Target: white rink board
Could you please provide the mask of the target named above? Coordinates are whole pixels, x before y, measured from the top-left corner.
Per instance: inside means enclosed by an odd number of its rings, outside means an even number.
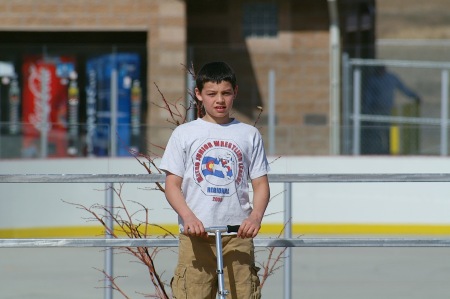
[[[292,190],[293,200],[292,207],[293,223],[342,224],[354,223],[371,224],[449,224],[450,198],[450,183],[424,183],[295,183]],[[104,184],[62,183],[2,183],[0,187],[0,228],[24,228],[29,227],[94,225],[86,219],[87,213],[63,201],[89,206],[95,203],[103,204],[105,200]],[[450,159],[439,157],[334,157],[301,156],[297,157],[268,158],[271,163],[271,173],[276,174],[357,173],[446,173],[450,168]],[[133,158],[78,158],[73,159],[19,160],[0,161],[0,174],[145,174],[146,170]],[[140,202],[150,209],[150,222],[163,225],[176,223],[176,216],[166,201],[162,192],[153,189],[155,184],[148,184],[123,184],[121,195],[132,211],[140,208],[131,201]],[[269,223],[283,223],[283,184],[271,183],[272,198],[264,222]],[[115,197],[116,204],[119,199]]]

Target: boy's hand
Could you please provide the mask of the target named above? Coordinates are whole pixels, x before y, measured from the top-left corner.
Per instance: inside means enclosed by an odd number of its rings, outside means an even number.
[[[206,233],[203,224],[197,217],[194,216],[187,219],[183,219],[184,225],[184,229],[183,234],[191,236],[199,236],[206,237],[207,235],[207,231]]]
[[[241,238],[255,238],[258,233],[261,227],[261,221],[251,215],[249,217],[242,222],[238,231],[237,236]]]

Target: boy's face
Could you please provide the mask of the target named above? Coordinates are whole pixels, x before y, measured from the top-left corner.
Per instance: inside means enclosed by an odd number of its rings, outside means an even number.
[[[210,122],[221,124],[225,124],[230,122],[230,117],[229,117],[235,97],[236,97],[238,88],[233,89],[232,84],[226,81],[221,81],[220,83],[208,82],[205,83],[202,91],[200,92],[196,87],[195,93],[198,100],[202,102],[205,109],[206,114],[203,119]]]

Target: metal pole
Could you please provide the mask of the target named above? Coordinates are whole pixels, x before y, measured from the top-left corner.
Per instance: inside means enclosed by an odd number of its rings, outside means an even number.
[[[105,197],[106,219],[106,223],[107,229],[105,233],[105,239],[112,239],[112,235],[111,233],[114,229],[114,223],[112,215],[113,215],[113,209],[114,183],[105,183],[106,192]],[[105,286],[104,299],[113,299],[113,291],[111,279],[113,278],[113,247],[107,247],[105,251],[105,272],[108,277],[105,277],[104,288]]]
[[[255,247],[275,247],[284,248],[289,247],[314,248],[327,248],[331,247],[348,248],[355,247],[362,248],[366,248],[370,247],[375,248],[401,247],[412,248],[450,248],[450,237],[428,238],[414,238],[392,237],[384,238],[364,237],[317,237],[293,238],[289,239],[281,238],[258,238],[253,239]],[[92,238],[84,239],[57,239],[53,238],[49,239],[22,239],[0,238],[0,248],[39,248],[78,248],[133,247],[178,247],[180,241],[176,238],[155,238],[137,239],[133,238],[107,239]]]
[[[285,226],[284,235],[285,238],[292,238],[292,182],[285,182],[284,185],[285,190],[284,199],[284,222]],[[284,299],[291,299],[292,297],[292,250],[289,246],[286,250],[284,254]]]
[[[361,68],[355,68],[353,72],[353,83],[354,81],[353,90],[353,155],[360,155],[360,147],[361,125],[360,114],[361,108],[360,110],[361,96]]]
[[[331,118],[330,123],[330,154],[335,155],[340,153],[340,140],[339,136],[340,124],[340,70],[340,37],[339,20],[337,0],[328,0],[328,7],[330,18],[330,95],[330,114]]]
[[[275,114],[275,72],[274,70],[270,70],[268,74],[268,91],[269,95],[268,96],[268,125],[269,145],[269,149],[268,154],[270,155],[274,155],[275,153]]]
[[[350,67],[349,56],[346,52],[342,56],[342,61],[343,65],[342,70],[342,78],[343,84],[342,95],[343,99],[342,104],[342,110],[343,126],[342,130],[343,134],[343,144],[342,148],[343,154],[351,154],[351,130],[350,132],[351,124],[350,118],[351,114],[350,102],[351,100],[349,87],[350,85]]]
[[[222,245],[221,232],[218,228],[217,230],[215,230],[216,252],[217,269],[218,281],[218,297],[221,299],[225,299],[228,292],[225,289],[223,266]]]
[[[186,94],[186,107],[190,107],[189,108],[187,112],[187,120],[188,122],[194,120],[196,116],[195,113],[196,109],[195,100],[191,97],[191,92],[194,92],[193,88],[195,88],[195,83],[194,79],[190,73],[187,73],[187,86],[188,86]]]
[[[447,147],[448,141],[448,101],[449,93],[448,86],[449,74],[447,69],[443,69],[441,75],[441,131],[441,139],[440,148],[441,156],[447,156],[448,152],[448,145]]]
[[[40,157],[45,159],[48,155],[48,131],[51,124],[49,124],[50,106],[50,92],[49,88],[50,74],[49,70],[42,68],[41,71],[41,113],[40,136]]]
[[[111,72],[111,100],[110,123],[110,156],[114,158],[117,154],[117,138],[116,134],[117,130],[118,102],[118,84],[117,80],[118,76],[116,67],[115,65]],[[115,64],[115,59],[114,62]]]
[[[191,74],[187,69],[186,76],[186,81],[187,85],[186,94],[186,107],[190,107],[189,108],[187,112],[187,120],[188,122],[194,120],[196,115],[195,114],[195,108],[194,100],[191,93],[195,92],[194,91],[195,85],[195,81],[193,75],[195,74]],[[188,63],[187,65],[189,69],[193,60],[193,48],[192,46],[188,46],[187,51]],[[194,72],[193,68],[191,71]]]
[[[2,130],[1,113],[1,102],[2,104],[1,95],[1,83],[0,86],[0,160],[2,157],[2,133],[1,135]]]

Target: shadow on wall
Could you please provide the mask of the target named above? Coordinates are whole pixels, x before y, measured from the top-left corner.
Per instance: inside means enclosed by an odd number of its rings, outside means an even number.
[[[235,2],[231,1],[216,1],[200,0],[198,1],[186,1],[187,9],[187,18],[188,28],[187,32],[188,40],[188,61],[192,62],[195,70],[199,69],[204,63],[211,61],[225,61],[235,70],[239,87],[238,100],[234,102],[234,108],[240,113],[253,120],[255,111],[257,106],[262,106],[262,101],[256,78],[249,53],[241,33],[240,26],[242,24],[240,11],[236,11],[235,7],[241,8],[240,1]]]

